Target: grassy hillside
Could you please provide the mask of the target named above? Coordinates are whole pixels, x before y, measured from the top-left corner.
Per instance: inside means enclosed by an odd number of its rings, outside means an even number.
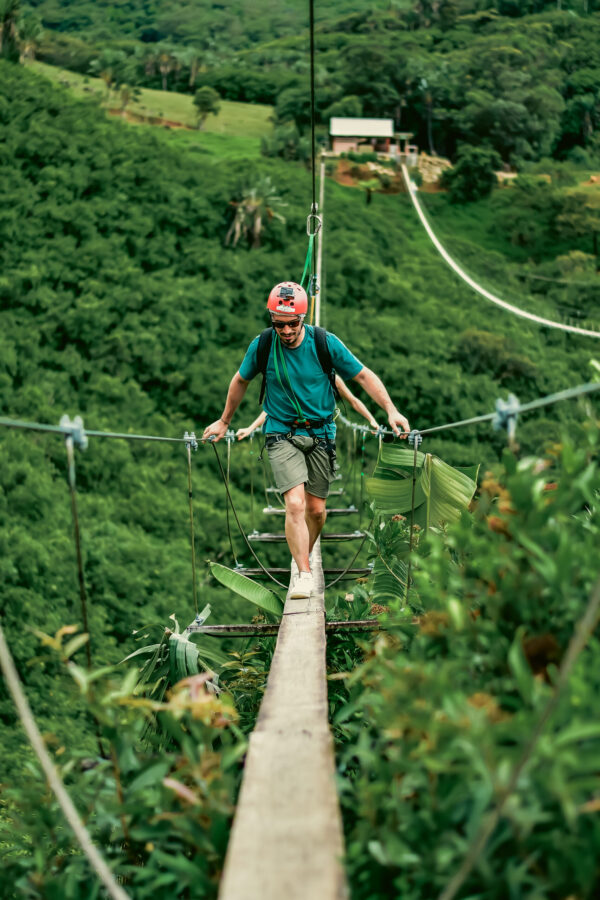
[[[226,387],[249,341],[264,325],[264,300],[274,281],[300,277],[306,247],[305,218],[310,205],[310,175],[304,168],[278,160],[224,160],[177,146],[150,129],[127,128],[33,72],[2,63],[0,77],[0,367],[2,415],[55,423],[64,412],[83,414],[86,427],[180,436],[191,427],[198,432],[221,413]],[[594,347],[586,340],[540,330],[482,303],[446,270],[416,223],[405,196],[378,196],[365,208],[363,193],[327,182],[326,203],[324,321],[381,377],[414,426],[423,427],[491,410],[497,397],[513,389],[523,400],[588,379]],[[132,650],[131,631],[147,621],[165,623],[172,612],[183,622],[192,618],[185,455],[174,448],[95,441],[77,460],[86,572],[97,661],[115,660]],[[53,666],[44,660],[28,665],[38,646],[25,624],[50,633],[79,618],[64,456],[61,440],[3,431],[0,503],[3,517],[1,594],[4,623],[44,728],[66,736],[88,731],[72,696],[47,698]],[[204,447],[194,457],[198,560],[230,557],[223,493],[211,451]],[[268,175],[285,204],[286,224],[268,220],[260,249],[224,247],[236,198]],[[505,439],[486,427],[428,442],[428,448],[454,463],[495,460]],[[579,414],[575,403],[523,421],[518,434],[524,449],[534,451]],[[233,448],[232,487],[247,526],[252,459],[247,448]],[[200,602],[213,602],[218,620],[248,616],[207,581],[201,584]],[[18,767],[12,705],[3,699],[0,712],[13,737],[5,758]],[[254,385],[234,425],[246,423],[256,415],[258,390]],[[264,557],[282,563],[286,550],[272,547]],[[331,561],[347,562],[345,551],[329,551]],[[234,539],[240,560],[245,558],[239,540]]]
[[[260,145],[260,138],[272,132],[272,107],[265,105],[222,101],[219,114],[209,116],[203,126],[201,140],[197,141],[197,136],[189,136],[186,141],[200,144],[207,143],[210,147],[210,135],[226,136],[247,147],[249,155],[256,155]],[[138,96],[133,97],[122,112],[122,118],[135,123],[141,119],[159,119],[174,127],[178,125],[197,131],[197,118],[192,95],[173,92],[140,88]],[[108,92],[102,79],[83,75],[33,60],[28,65],[32,70],[67,88],[78,98],[93,97],[105,108],[118,112],[122,106],[118,91]],[[214,146],[223,146],[218,141]]]

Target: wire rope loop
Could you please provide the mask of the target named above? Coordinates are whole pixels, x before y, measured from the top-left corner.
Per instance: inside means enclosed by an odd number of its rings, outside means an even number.
[[[318,234],[322,227],[322,218],[319,214],[315,212],[311,212],[307,217],[306,231],[308,236],[314,236]]]

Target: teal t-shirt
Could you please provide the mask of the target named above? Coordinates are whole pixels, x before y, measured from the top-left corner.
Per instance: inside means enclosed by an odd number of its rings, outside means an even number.
[[[288,348],[281,345],[293,391],[303,413],[309,421],[327,418],[334,412],[335,398],[328,378],[321,367],[316,350],[313,326],[306,326],[303,341],[297,348]],[[297,418],[297,412],[288,395],[292,394],[278,353],[279,371],[284,387],[283,389],[276,375],[274,356],[277,338],[274,334],[267,366],[264,408],[268,416],[262,430],[266,433],[288,433],[292,422]],[[327,342],[335,372],[345,380],[353,378],[364,368],[362,364],[335,335],[327,332]],[[258,373],[257,354],[259,335],[250,344],[239,370],[241,377],[250,382]],[[331,423],[315,430],[315,434],[333,439],[335,435],[335,425]],[[298,428],[297,434],[307,434],[306,429]]]

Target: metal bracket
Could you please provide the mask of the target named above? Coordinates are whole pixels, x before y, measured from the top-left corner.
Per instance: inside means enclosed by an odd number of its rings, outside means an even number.
[[[411,447],[416,447],[417,451],[423,440],[421,433],[418,430],[414,429],[408,434],[408,442]]]
[[[501,398],[496,399],[496,410],[494,418],[492,422],[494,430],[501,430],[506,429],[509,441],[513,441],[515,436],[518,416],[520,405],[518,398],[513,394],[509,394],[506,402]]]
[[[88,443],[88,439],[84,429],[84,425],[81,416],[76,416],[72,421],[66,413],[61,417],[59,425],[63,428],[71,429],[64,437],[72,437],[73,445],[82,450],[87,449]]]
[[[184,434],[184,439],[186,446],[195,451],[198,449],[198,442],[194,431],[188,433],[187,430]]]

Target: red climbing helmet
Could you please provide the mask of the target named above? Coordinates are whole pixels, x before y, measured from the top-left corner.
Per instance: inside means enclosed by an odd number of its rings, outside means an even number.
[[[299,284],[292,282],[282,282],[273,287],[268,297],[267,308],[271,313],[276,313],[295,316],[306,315],[308,308],[308,300],[306,292]]]

